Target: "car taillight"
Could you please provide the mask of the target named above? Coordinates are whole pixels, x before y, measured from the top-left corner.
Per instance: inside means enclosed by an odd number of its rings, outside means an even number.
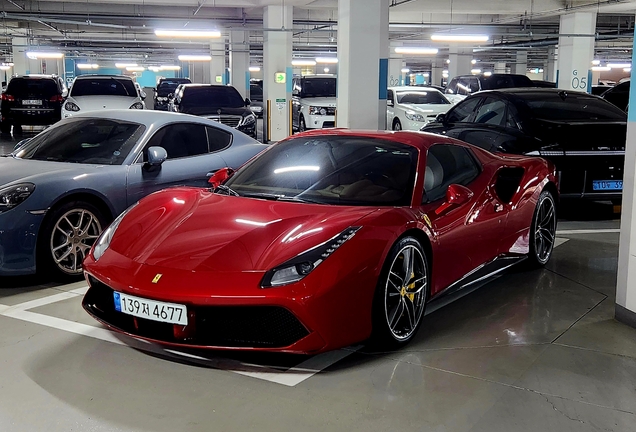
[[[54,95],[54,96],[50,98],[50,102],[62,102],[64,100],[62,96],[60,95]]]
[[[3,101],[15,101],[15,100],[14,96],[6,94],[2,94],[0,98]]]

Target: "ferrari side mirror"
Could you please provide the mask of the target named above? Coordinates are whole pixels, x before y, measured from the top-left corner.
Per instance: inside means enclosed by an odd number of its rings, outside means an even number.
[[[216,188],[222,184],[227,180],[233,175],[235,171],[232,168],[226,167],[220,169],[215,172],[210,174],[208,181],[212,188]]]
[[[451,184],[448,188],[446,194],[446,199],[444,203],[434,211],[437,215],[441,214],[450,209],[456,207],[460,206],[468,202],[473,197],[473,192],[465,186],[457,184]]]

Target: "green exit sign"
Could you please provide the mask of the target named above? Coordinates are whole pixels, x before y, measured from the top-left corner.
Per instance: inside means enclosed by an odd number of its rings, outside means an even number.
[[[286,83],[286,73],[282,72],[276,72],[275,75],[275,82],[279,84],[283,84]]]

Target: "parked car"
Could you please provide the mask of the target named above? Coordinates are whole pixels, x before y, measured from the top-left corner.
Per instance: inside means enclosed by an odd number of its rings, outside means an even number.
[[[600,85],[592,85],[591,90],[591,94],[599,96],[602,96],[605,92],[614,87],[611,85],[602,85],[598,84]]]
[[[109,75],[79,75],[73,82],[67,99],[62,108],[62,118],[67,118],[82,113],[107,109],[136,109],[140,110],[145,109],[142,95],[139,91],[133,80],[127,76]]]
[[[234,87],[225,85],[199,84],[182,84],[178,87],[171,105],[171,111],[199,116],[213,120],[234,128],[254,138],[257,136],[256,127],[256,117],[249,108],[251,103],[250,99],[243,99],[240,94]]]
[[[250,108],[255,115],[259,118],[263,117],[264,108],[263,93],[263,80],[250,80],[250,97],[251,103]]]
[[[161,343],[203,348],[314,353],[351,345],[370,338],[380,348],[390,349],[406,345],[415,335],[427,307],[453,292],[472,287],[509,266],[526,260],[536,266],[545,265],[551,257],[556,231],[557,178],[552,164],[540,158],[498,156],[456,140],[417,132],[354,132],[341,130],[311,132],[279,142],[237,171],[229,180],[218,186],[230,174],[223,169],[213,180],[216,190],[178,188],[151,195],[132,207],[105,232],[86,258],[85,267],[89,287],[82,304],[92,316],[114,330]]]
[[[62,121],[20,145],[12,154],[0,158],[0,276],[29,274],[41,269],[49,274],[81,276],[83,259],[104,228],[125,209],[150,193],[166,187],[180,185],[205,186],[209,173],[226,166],[238,167],[266,147],[231,128],[203,118],[162,112],[130,110],[109,110],[77,115]]]
[[[440,91],[430,87],[416,87],[407,86],[403,87],[389,87],[387,93],[387,129],[398,130],[412,130],[417,131],[429,122],[434,120],[438,114],[446,112],[453,105],[448,100]]]
[[[451,102],[456,103],[462,100],[467,96],[475,93],[479,91],[507,88],[534,87],[533,83],[529,78],[524,75],[508,74],[493,74],[489,76],[481,75],[463,75],[454,77],[449,83],[446,88],[445,93],[447,97]]]
[[[0,133],[9,134],[13,125],[15,132],[19,132],[22,125],[30,125],[47,126],[55,123],[60,120],[60,113],[62,105],[68,93],[66,86],[62,78],[55,75],[23,75],[12,78],[8,85],[6,90],[1,96],[1,114]]]
[[[181,84],[187,84],[191,83],[191,80],[187,78],[162,78],[157,85],[155,93],[154,102],[154,110],[161,110],[165,111],[169,110],[169,100],[174,94],[177,88]]]
[[[306,130],[313,129],[331,128],[335,127],[336,100],[336,91],[337,81],[335,76],[323,76],[317,75],[313,76],[298,77],[293,79],[292,108],[292,125],[293,129],[302,132]]]
[[[619,108],[627,113],[629,102],[630,82],[629,80],[618,84],[604,92],[601,97]]]
[[[532,80],[533,85],[534,87],[543,88],[557,88],[557,84],[554,82],[542,80]]]
[[[581,198],[605,200],[620,200],[622,193],[626,135],[626,113],[599,97],[579,92],[550,89],[507,89],[483,92],[469,97],[422,129],[423,131],[437,133],[460,139],[493,152],[541,156],[553,162],[557,166],[561,198]]]

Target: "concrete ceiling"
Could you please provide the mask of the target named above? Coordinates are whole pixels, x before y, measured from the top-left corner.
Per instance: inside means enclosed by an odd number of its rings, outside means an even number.
[[[294,29],[294,49],[297,56],[311,56],[337,50],[337,0],[178,0],[112,0],[108,1],[78,0],[54,1],[0,0],[2,19],[0,23],[0,48],[6,56],[11,55],[11,37],[27,37],[30,44],[48,48],[63,49],[72,54],[108,59],[115,59],[134,55],[154,61],[169,61],[184,52],[204,52],[209,50],[206,40],[160,40],[153,34],[154,28],[219,28],[226,37],[230,30],[250,30],[250,51],[257,62],[262,53],[263,32],[275,30],[263,28],[263,8],[269,5],[294,6]],[[490,42],[472,48],[481,49],[475,56],[484,62],[513,61],[516,51],[521,48],[529,52],[529,66],[540,67],[547,56],[547,47],[555,45],[559,29],[559,15],[573,11],[594,11],[599,13],[597,27],[597,56],[610,59],[625,59],[631,57],[636,0],[617,0],[592,2],[588,0],[390,0],[390,40],[395,43],[432,46],[430,33],[449,30],[490,34]],[[427,58],[407,58],[409,66],[426,68],[431,60]],[[443,57],[447,46],[438,44]]]

